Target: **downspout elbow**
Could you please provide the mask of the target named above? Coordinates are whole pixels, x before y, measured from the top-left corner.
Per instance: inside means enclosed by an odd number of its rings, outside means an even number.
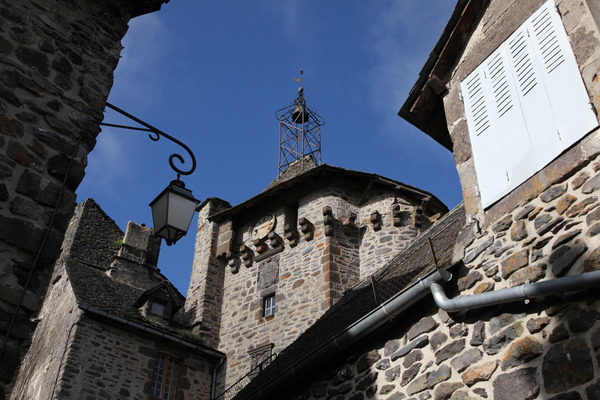
[[[501,304],[519,300],[526,300],[532,298],[555,294],[559,294],[588,289],[600,286],[600,270],[587,273],[554,279],[547,281],[543,281],[494,291],[471,295],[461,296],[450,300],[446,295],[442,286],[436,282],[432,282],[429,286],[430,290],[437,305],[442,309],[449,312],[459,311]]]

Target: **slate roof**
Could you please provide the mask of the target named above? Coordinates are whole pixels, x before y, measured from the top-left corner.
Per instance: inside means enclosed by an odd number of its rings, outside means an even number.
[[[307,170],[303,169],[298,171],[294,170],[282,180],[276,180],[262,192],[244,202],[225,210],[210,217],[211,220],[220,221],[245,212],[256,207],[268,208],[275,204],[280,204],[280,199],[284,198],[288,203],[314,190],[324,187],[331,187],[336,184],[353,185],[360,185],[361,190],[367,194],[369,188],[384,187],[391,189],[398,188],[399,194],[409,198],[421,201],[428,199],[427,208],[432,214],[447,212],[447,207],[438,198],[429,192],[382,176],[377,174],[357,171],[336,167],[326,164],[322,164]],[[302,184],[302,191],[294,190]]]
[[[369,277],[350,290],[293,343],[284,350],[254,379],[234,398],[245,399],[279,373],[289,368],[315,350],[325,342],[342,332],[353,323],[373,310],[384,302],[402,291],[436,268],[435,261],[440,268],[446,269],[450,267],[456,238],[465,224],[465,213],[462,203],[444,216],[386,265],[373,275],[374,285]]]
[[[74,293],[79,306],[89,307],[129,321],[161,331],[201,345],[201,341],[193,335],[181,335],[181,330],[187,328],[182,310],[178,311],[173,318],[170,326],[163,325],[144,316],[138,307],[141,299],[158,286],[165,284],[182,305],[185,298],[162,274],[155,272],[159,277],[154,283],[140,284],[134,287],[111,278],[109,274],[110,265],[116,254],[116,245],[115,240],[123,238],[123,234],[117,226],[92,199],[86,199],[77,206],[72,222],[66,234],[66,240],[65,250],[61,256]]]

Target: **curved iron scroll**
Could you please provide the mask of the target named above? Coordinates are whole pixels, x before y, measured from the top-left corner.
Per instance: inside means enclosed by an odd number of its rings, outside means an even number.
[[[173,170],[177,173],[177,179],[179,179],[180,175],[190,175],[196,170],[196,160],[195,156],[189,147],[177,139],[134,116],[106,101],[106,106],[145,127],[145,128],[106,123],[101,123],[100,125],[126,129],[142,131],[152,133],[148,135],[151,140],[158,141],[162,136],[177,144],[186,150],[191,159],[192,165],[188,170],[183,170],[177,167],[174,162],[176,158],[181,164],[185,164],[185,159],[180,154],[174,153],[169,156],[169,164]]]

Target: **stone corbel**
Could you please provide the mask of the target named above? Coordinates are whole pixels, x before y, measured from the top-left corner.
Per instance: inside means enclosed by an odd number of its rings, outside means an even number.
[[[300,227],[300,231],[303,233],[305,241],[311,241],[314,237],[314,225],[306,218],[303,217],[299,219],[298,223]]]
[[[269,233],[267,237],[270,243],[271,247],[271,248],[275,248],[279,247],[283,245],[283,238],[273,231]]]
[[[296,229],[295,230],[293,225],[289,224],[285,224],[284,227],[284,233],[285,239],[289,241],[288,242],[290,247],[294,247],[298,245],[299,239],[299,234],[297,230]]]
[[[401,209],[399,204],[395,204],[392,208],[393,224],[393,226],[398,227],[402,226],[402,216]]]
[[[381,214],[377,211],[374,212],[370,214],[370,222],[372,223],[373,229],[374,231],[378,231],[382,229],[382,221]]]
[[[424,210],[422,206],[416,206],[414,209],[413,214],[413,218],[414,226],[416,227],[420,227],[422,224],[421,218]]]
[[[255,239],[253,242],[256,252],[258,252],[260,255],[268,250],[268,246],[266,242],[262,239]]]
[[[227,264],[230,268],[233,274],[237,274],[239,271],[239,262],[237,262],[236,258],[233,252],[227,252],[225,255],[225,259],[227,260]]]
[[[333,236],[334,234],[334,219],[331,207],[327,206],[325,206],[322,211],[323,213],[324,232],[326,236]]]
[[[356,222],[355,223],[357,216],[355,213],[351,213],[349,217],[343,221],[342,225],[345,233],[349,233],[354,231],[357,229]]]
[[[241,245],[239,250],[241,259],[243,260],[244,266],[248,268],[252,266],[253,263],[254,253],[249,247],[245,245]]]

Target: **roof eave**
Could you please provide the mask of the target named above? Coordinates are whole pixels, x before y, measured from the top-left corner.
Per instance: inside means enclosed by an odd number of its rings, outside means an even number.
[[[377,174],[357,171],[336,167],[327,164],[323,164],[311,169],[304,173],[294,177],[268,189],[249,199],[244,202],[211,216],[210,219],[216,221],[220,221],[231,217],[262,202],[266,199],[278,196],[288,188],[296,187],[299,183],[307,181],[315,182],[315,178],[327,174],[351,175],[380,182],[394,186],[398,185],[411,195],[434,202],[441,210],[447,210],[446,205],[431,193],[381,176]],[[324,184],[329,185],[330,181]]]
[[[489,4],[489,0],[458,0],[457,5],[439,39],[422,69],[416,82],[412,88],[407,99],[400,109],[398,115],[431,137],[446,148],[452,151],[452,141],[446,123],[443,102],[444,91],[440,91],[440,82],[444,85],[444,80],[456,64],[465,47],[466,43],[482,14]]]

